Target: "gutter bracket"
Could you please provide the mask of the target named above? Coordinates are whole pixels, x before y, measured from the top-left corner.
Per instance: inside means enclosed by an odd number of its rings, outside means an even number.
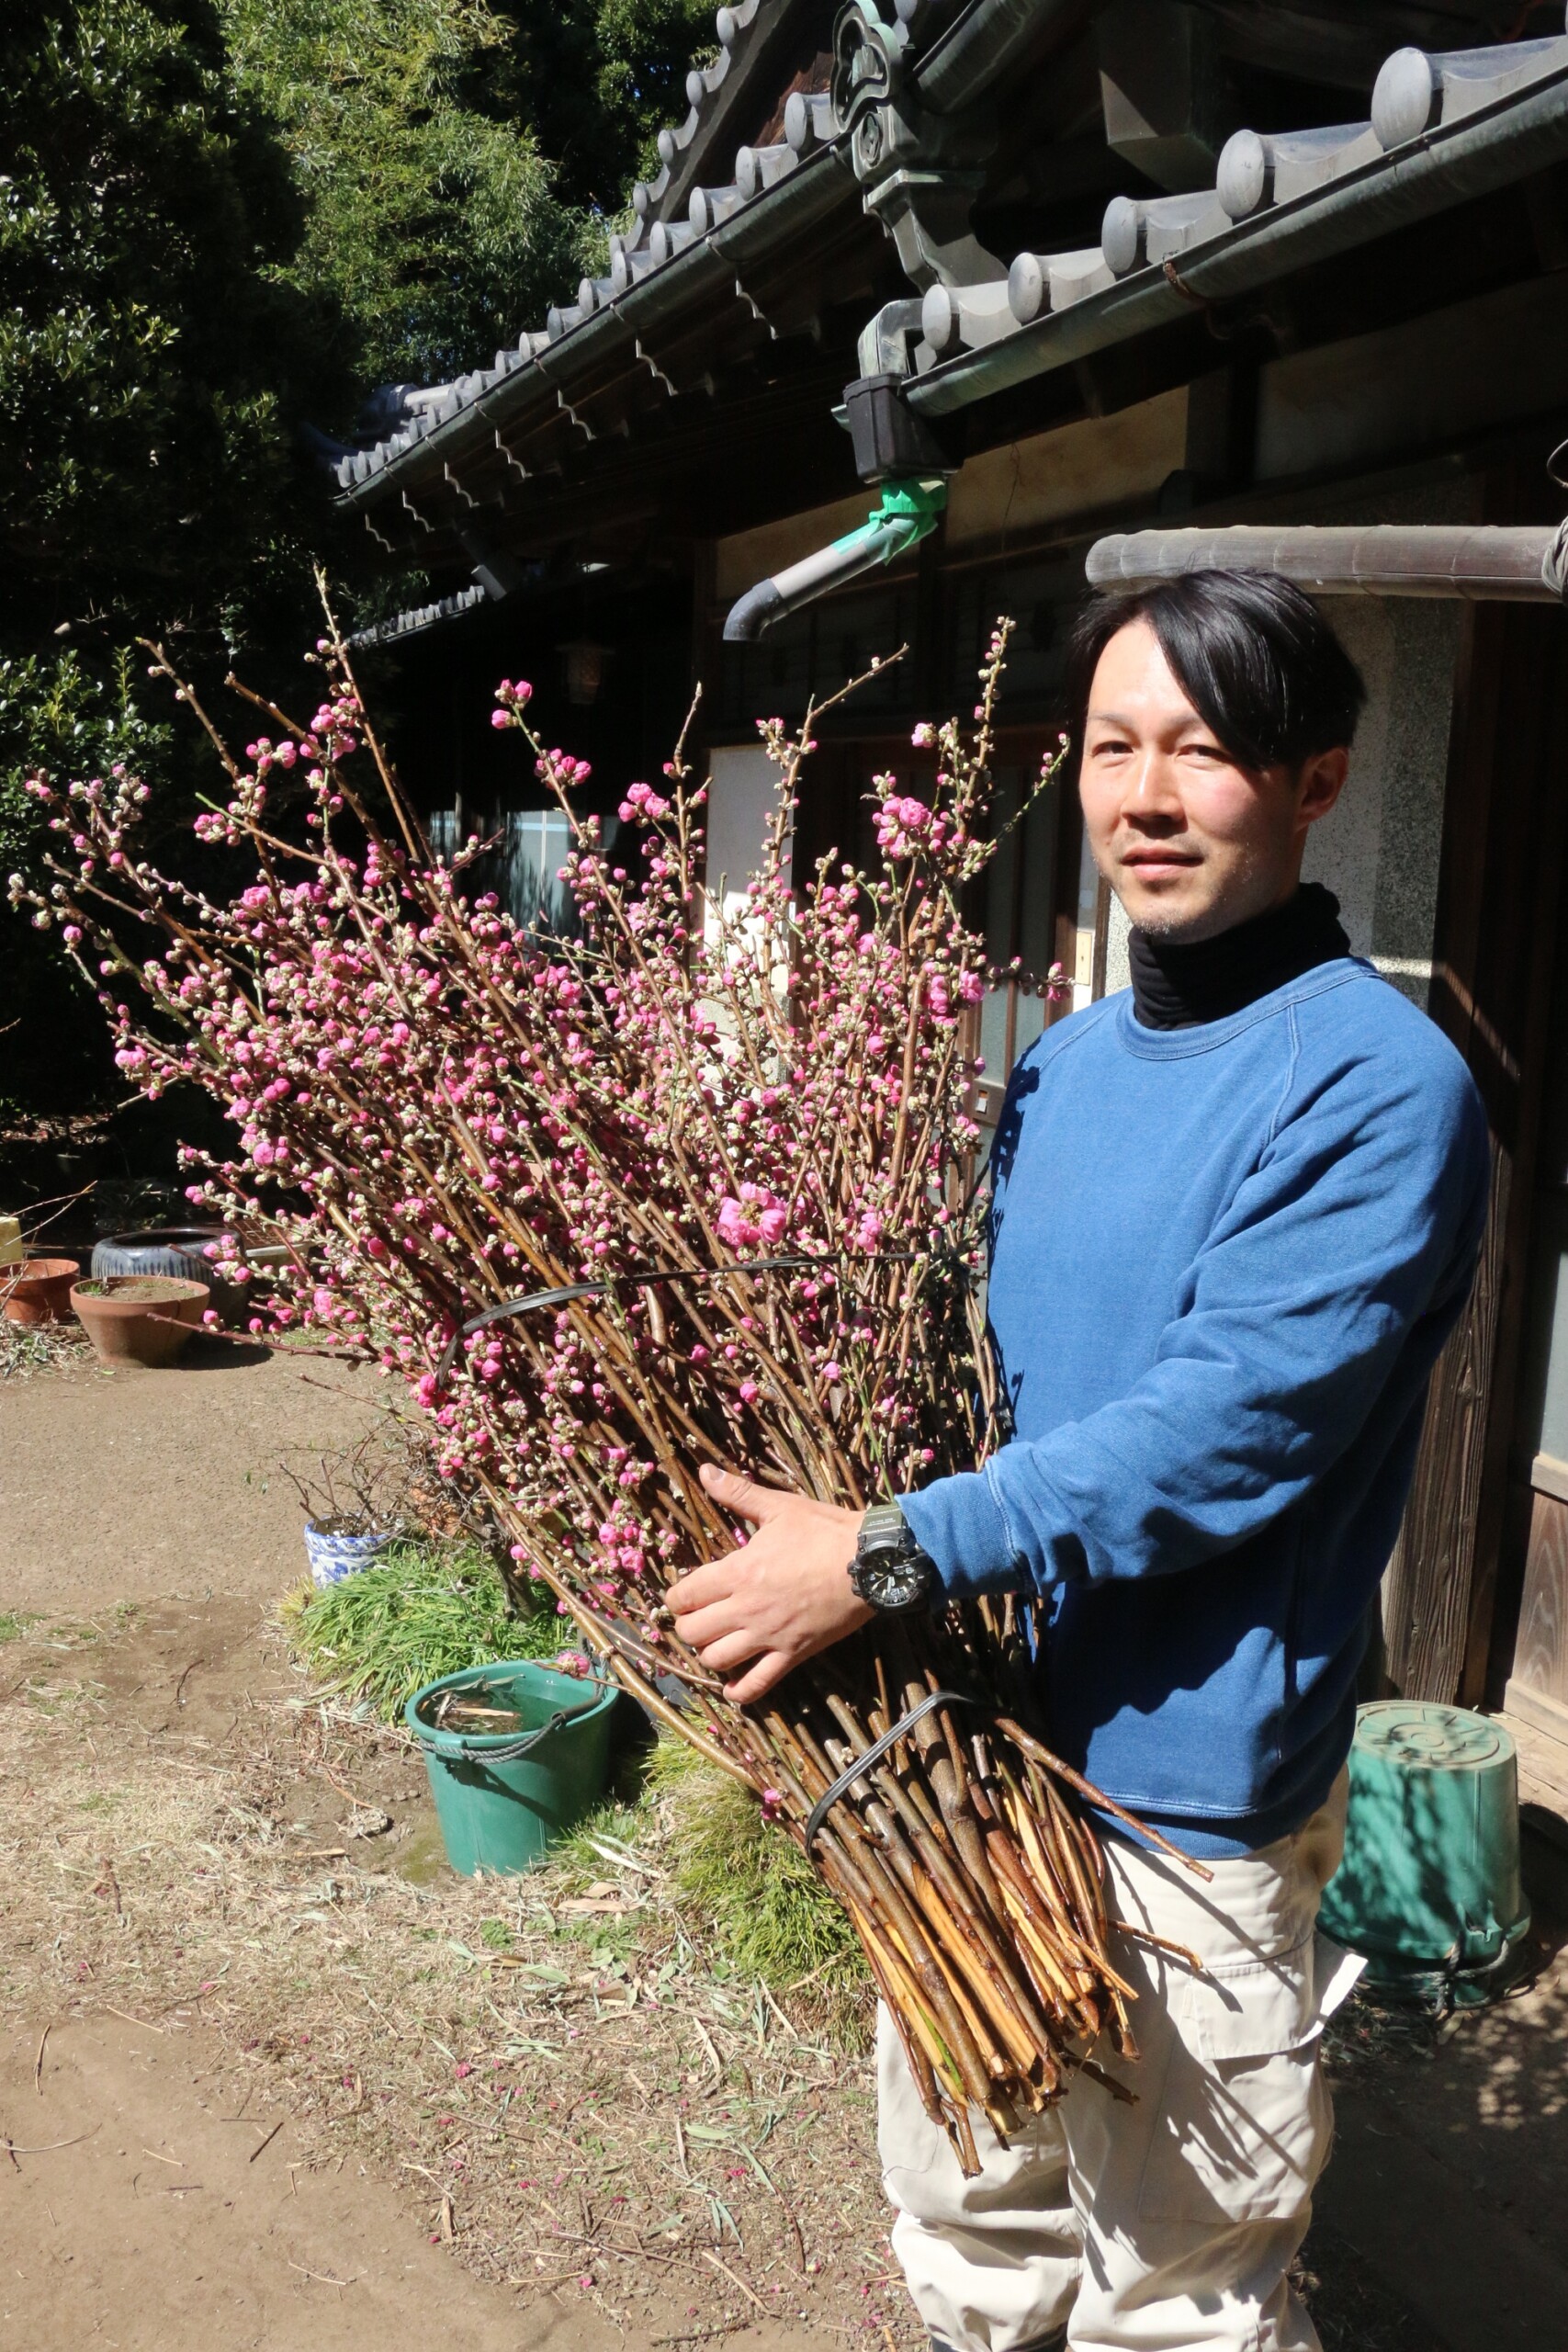
[[[779,340],[779,330],[772,322],[765,311],[747,288],[742,279],[738,275],[733,282],[736,297],[748,305],[757,322],[765,327],[771,339]]]

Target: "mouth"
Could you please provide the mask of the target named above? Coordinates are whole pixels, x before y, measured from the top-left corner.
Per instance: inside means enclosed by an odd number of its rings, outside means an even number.
[[[1124,869],[1145,881],[1168,879],[1195,869],[1201,861],[1194,854],[1175,850],[1147,849],[1123,855],[1121,862]]]

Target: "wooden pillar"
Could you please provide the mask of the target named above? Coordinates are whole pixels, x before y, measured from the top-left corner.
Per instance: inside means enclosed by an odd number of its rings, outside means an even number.
[[[1488,603],[1468,612],[1456,685],[1435,941],[1431,1013],[1466,1057],[1486,1104],[1492,1136],[1491,1203],[1483,1261],[1472,1299],[1434,1374],[1412,1494],[1390,1570],[1385,1610],[1389,1677],[1402,1694],[1478,1705],[1487,1696],[1495,1632],[1517,1601],[1517,1565],[1504,1555],[1509,1536],[1508,1476],[1524,1323],[1525,1279],[1568,799],[1568,617],[1556,608]],[[1527,466],[1489,481],[1487,522],[1541,520],[1535,453]]]

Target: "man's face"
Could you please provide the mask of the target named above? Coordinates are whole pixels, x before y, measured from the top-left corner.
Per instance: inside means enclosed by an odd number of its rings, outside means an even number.
[[[1288,899],[1296,888],[1308,830],[1336,804],[1349,758],[1343,748],[1312,756],[1296,772],[1280,766],[1256,772],[1239,767],[1192,707],[1147,623],[1135,621],[1116,633],[1100,658],[1091,686],[1084,736],[1080,792],[1089,840],[1097,865],[1137,929],[1181,943],[1213,937]]]

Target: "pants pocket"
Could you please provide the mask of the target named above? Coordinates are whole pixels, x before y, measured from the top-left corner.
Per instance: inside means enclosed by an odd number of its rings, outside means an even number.
[[[1328,2153],[1333,2116],[1319,2059],[1321,2027],[1338,1981],[1325,1969],[1314,1938],[1271,1959],[1219,1966],[1183,1985],[1172,2000],[1163,2081],[1145,2093],[1157,2098],[1139,2196],[1139,2212],[1145,2219],[1204,2224],[1291,2219],[1303,2212]]]

